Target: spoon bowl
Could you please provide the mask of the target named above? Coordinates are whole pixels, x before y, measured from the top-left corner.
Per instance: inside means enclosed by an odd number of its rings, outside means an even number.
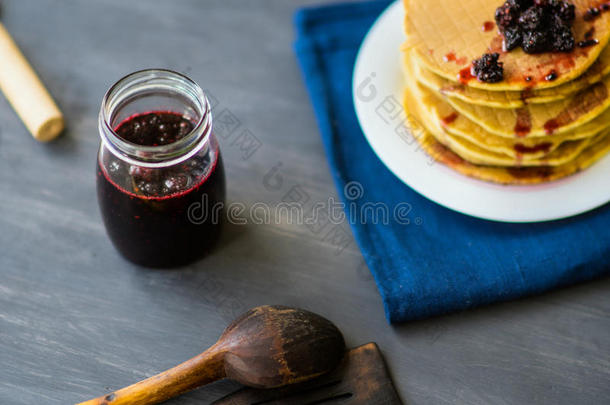
[[[226,377],[249,387],[272,388],[309,380],[334,369],[343,357],[345,345],[341,332],[329,320],[307,311],[279,306],[266,306],[252,309],[233,322],[224,332],[219,341],[226,342],[224,364]]]
[[[345,348],[343,336],[336,326],[326,319],[309,311],[281,306],[262,306],[250,310],[231,323],[225,330],[216,344],[197,356],[169,370],[101,397],[80,403],[79,405],[150,405],[159,403],[196,388],[221,379],[228,378],[250,387],[261,388],[275,388],[306,381],[327,373],[335,369],[343,357]]]

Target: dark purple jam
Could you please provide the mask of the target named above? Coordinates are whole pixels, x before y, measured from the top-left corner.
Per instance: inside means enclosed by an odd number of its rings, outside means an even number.
[[[225,200],[225,176],[219,148],[210,146],[207,151],[203,151],[174,166],[160,169],[129,165],[109,153],[104,161],[97,164],[97,191],[103,219],[110,238],[118,250],[129,260],[137,264],[150,267],[174,267],[187,264],[201,257],[213,247],[220,235],[223,205]],[[172,112],[150,112],[129,117],[115,128],[115,132],[124,140],[144,146],[168,145],[186,136],[193,128],[193,123],[180,115]]]
[[[555,70],[551,70],[545,77],[545,80],[548,81],[553,81],[557,79],[558,77],[558,75],[556,71]]]
[[[579,42],[578,45],[581,48],[585,48],[597,45],[600,42],[596,39],[588,39]]]
[[[178,141],[190,133],[194,128],[193,123],[180,115],[170,112],[150,112],[136,115],[119,124],[115,131],[121,138],[135,144],[145,146],[154,146],[167,145]]]

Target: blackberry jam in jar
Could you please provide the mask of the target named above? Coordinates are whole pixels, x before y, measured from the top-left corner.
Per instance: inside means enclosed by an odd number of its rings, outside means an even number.
[[[225,176],[218,143],[212,132],[212,117],[209,103],[201,88],[189,78],[175,72],[164,70],[145,70],[128,75],[113,86],[104,97],[99,117],[100,146],[97,165],[97,194],[102,217],[108,234],[114,245],[125,258],[137,264],[149,267],[174,267],[187,264],[201,257],[213,247],[219,237],[225,196]]]

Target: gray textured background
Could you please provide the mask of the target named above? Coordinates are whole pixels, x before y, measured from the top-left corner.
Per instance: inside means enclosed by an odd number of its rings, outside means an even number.
[[[229,320],[249,307],[270,302],[300,306],[320,313],[338,323],[352,346],[374,340],[382,347],[403,399],[410,404],[598,404],[610,402],[610,280],[605,280],[529,299],[391,328],[385,321],[380,298],[346,225],[334,232],[347,232],[349,245],[342,250],[324,236],[304,226],[282,224],[229,227],[219,248],[209,257],[187,268],[173,271],[152,271],[132,266],[119,257],[106,237],[97,208],[94,168],[99,139],[95,122],[103,92],[126,72],[148,67],[165,67],[185,72],[211,91],[219,103],[217,112],[227,109],[240,121],[238,132],[248,128],[263,144],[249,159],[227,134],[220,140],[228,174],[229,200],[250,205],[258,201],[276,204],[295,185],[317,202],[335,194],[313,115],[292,51],[294,7],[315,2],[278,0],[151,1],[139,0],[4,0],[3,21],[48,86],[65,113],[70,128],[59,140],[47,145],[35,143],[4,99],[0,97],[0,404],[69,404],[95,396],[154,374],[196,354],[213,343]],[[173,404],[207,404],[235,387],[226,381],[169,402]],[[280,161],[282,182],[278,190],[263,186],[265,175]]]

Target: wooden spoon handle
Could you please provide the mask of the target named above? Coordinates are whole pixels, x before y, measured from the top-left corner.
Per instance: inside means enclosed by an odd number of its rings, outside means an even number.
[[[157,404],[206,384],[225,378],[224,361],[224,353],[213,346],[213,347],[193,358],[173,368],[142,381],[108,394],[76,405],[150,405]]]
[[[64,129],[64,119],[62,114],[44,86],[4,26],[0,22],[0,88],[35,139],[46,142],[56,137]]]

